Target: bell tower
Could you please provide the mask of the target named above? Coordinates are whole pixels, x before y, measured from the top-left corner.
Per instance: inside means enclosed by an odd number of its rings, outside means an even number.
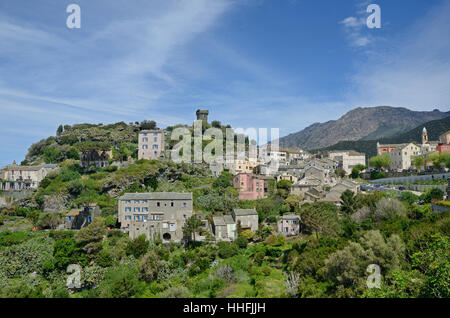
[[[426,129],[424,126],[422,134],[422,144],[428,144],[428,134]]]

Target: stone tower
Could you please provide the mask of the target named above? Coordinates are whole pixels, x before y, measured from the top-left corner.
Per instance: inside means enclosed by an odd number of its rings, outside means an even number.
[[[197,120],[200,120],[208,122],[208,117],[209,111],[207,110],[202,110],[198,109],[196,112],[197,118]]]
[[[426,128],[424,126],[422,134],[422,144],[428,144],[428,136]]]

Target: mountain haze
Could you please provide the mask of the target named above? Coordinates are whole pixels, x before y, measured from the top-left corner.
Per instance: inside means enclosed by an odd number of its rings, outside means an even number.
[[[341,141],[374,140],[399,135],[427,122],[444,118],[450,116],[450,112],[442,112],[438,110],[430,111],[412,111],[408,109],[400,107],[379,106],[375,107],[357,108],[350,111],[337,120],[333,120],[323,123],[315,123],[301,131],[280,138],[280,147],[285,148],[299,148],[308,150],[328,147]]]

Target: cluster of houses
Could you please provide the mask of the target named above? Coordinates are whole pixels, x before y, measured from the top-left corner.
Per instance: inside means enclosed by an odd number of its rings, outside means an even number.
[[[450,130],[439,137],[439,141],[429,141],[428,136],[428,132],[424,126],[422,133],[422,142],[420,145],[415,143],[389,144],[383,144],[377,143],[377,155],[385,154],[389,154],[391,161],[390,169],[397,170],[407,170],[412,168],[413,164],[412,158],[421,155],[425,157],[430,154],[436,152],[441,153],[446,152],[450,152]],[[424,166],[432,166],[432,162],[428,162]]]

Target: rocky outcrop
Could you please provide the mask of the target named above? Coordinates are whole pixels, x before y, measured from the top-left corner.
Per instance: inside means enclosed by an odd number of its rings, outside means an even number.
[[[42,211],[46,213],[59,213],[63,211],[68,209],[68,205],[69,197],[66,195],[58,195],[55,194],[51,195],[46,195],[44,196],[44,200],[42,206]]]

